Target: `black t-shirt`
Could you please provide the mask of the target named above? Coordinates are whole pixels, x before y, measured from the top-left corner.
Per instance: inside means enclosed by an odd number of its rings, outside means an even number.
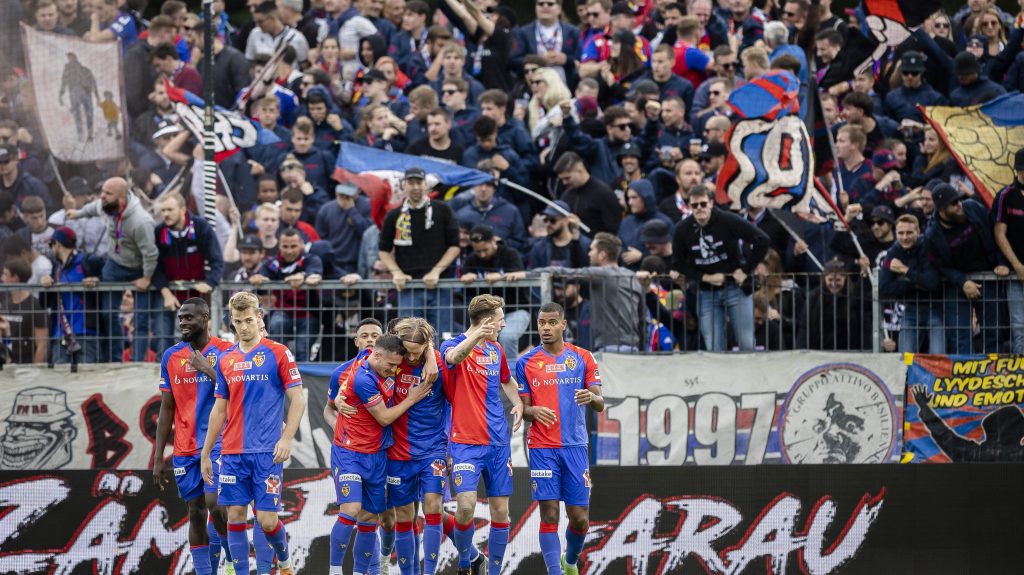
[[[380,235],[379,250],[385,252],[394,251],[396,262],[403,272],[416,279],[423,277],[436,265],[448,248],[459,245],[459,233],[458,222],[449,206],[441,201],[431,200],[428,205],[418,209],[405,211],[403,206],[392,210],[386,215]],[[444,278],[454,277],[454,266],[450,265],[440,276]],[[428,210],[430,212],[432,224],[429,229],[426,227]]]
[[[1002,191],[997,197],[993,205],[994,219],[997,223],[1006,223],[1006,236],[1015,256],[1019,260],[1024,261],[1024,186],[1016,182]]]
[[[474,49],[466,55],[470,62],[475,63],[476,58],[480,58],[480,71],[476,78],[488,89],[499,89],[507,93],[511,92],[513,85],[513,79],[510,69],[510,62],[513,45],[513,39],[509,30],[495,25],[494,32],[486,41],[481,50]]]
[[[991,271],[993,267],[987,254],[982,239],[982,232],[970,220],[964,223],[950,228],[943,227],[943,232],[951,250],[952,260],[957,264],[959,271],[964,273],[983,272]]]
[[[439,150],[432,147],[429,142],[429,138],[421,138],[408,146],[405,151],[406,154],[430,158],[449,163],[456,164],[461,164],[463,156],[464,150],[462,146],[452,141],[447,149],[443,150]]]
[[[19,364],[26,364],[33,363],[35,346],[33,331],[37,328],[46,328],[46,316],[37,299],[31,296],[19,303],[14,303],[6,293],[0,302],[0,314],[8,321],[11,332],[11,354],[12,362]]]
[[[466,258],[462,270],[463,274],[470,273],[478,274],[480,280],[488,273],[508,273],[521,271],[525,269],[520,255],[516,250],[500,243],[496,252],[490,259],[484,260],[474,253],[470,253]],[[509,308],[513,308],[521,303],[528,301],[528,296],[522,289],[504,288],[492,288],[488,287],[480,290],[467,289],[465,296],[467,300],[480,293],[494,293],[503,297]]]

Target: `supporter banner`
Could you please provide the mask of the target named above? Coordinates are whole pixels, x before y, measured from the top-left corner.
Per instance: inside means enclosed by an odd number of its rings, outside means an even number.
[[[122,158],[126,136],[125,103],[122,75],[116,72],[122,69],[121,45],[117,42],[91,43],[77,37],[43,32],[23,24],[22,29],[28,69],[45,146],[60,161],[80,163]]]
[[[879,463],[897,460],[900,454],[900,427],[906,369],[898,355],[808,352],[775,352],[758,354],[698,354],[663,356],[604,354],[598,359],[609,407],[599,415],[595,454],[598,465],[713,465],[779,463]]]
[[[590,528],[579,564],[584,575],[637,575],[695,573],[751,574],[916,573],[1011,573],[1024,561],[1024,549],[1016,542],[1016,511],[1024,507],[1024,467],[1012,465],[943,466],[857,465],[848,466],[810,466],[714,467],[688,470],[619,468],[594,468]],[[85,471],[0,472],[0,554],[3,572],[21,575],[60,573],[175,575],[193,572],[187,546],[186,508],[171,489],[157,492],[147,471]],[[336,520],[335,489],[327,472],[286,470],[281,509],[298,574],[321,574],[327,571],[329,533]],[[506,575],[533,575],[544,572],[538,538],[540,511],[530,499],[529,472],[517,469],[510,508],[513,525],[503,571]],[[489,515],[486,498],[478,503],[475,544],[485,550]],[[442,543],[439,573],[454,574],[455,550],[450,542]],[[956,536],[936,537],[938,526],[954,526]],[[976,497],[979,484],[998,497]]]
[[[1024,148],[1024,116],[1020,113],[1024,105],[1024,94],[1013,92],[980,105],[961,107],[931,106],[922,108],[925,117],[936,130],[970,179],[982,200],[990,206],[1000,190],[1014,181],[1013,157],[1017,150]]]
[[[904,429],[904,462],[931,463],[968,462],[1024,462],[1024,357],[914,355],[907,371],[907,404]]]

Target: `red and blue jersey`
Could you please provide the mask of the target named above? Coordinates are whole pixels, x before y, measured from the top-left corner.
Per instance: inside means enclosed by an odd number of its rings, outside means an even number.
[[[588,445],[588,438],[585,422],[585,406],[578,405],[575,400],[575,391],[601,384],[598,366],[590,352],[565,342],[563,351],[557,356],[553,356],[539,346],[520,357],[516,365],[516,375],[520,396],[528,396],[534,406],[542,406],[553,410],[557,417],[557,424],[548,426],[537,424],[531,425],[528,434],[528,447],[533,448],[554,448]]]
[[[502,347],[496,342],[489,341],[476,346],[465,360],[456,366],[446,365],[451,375],[445,379],[445,394],[449,399],[452,408],[450,442],[471,445],[509,445],[510,434],[501,399],[501,384],[506,383],[511,379]],[[453,349],[466,339],[465,333],[443,343],[440,350],[443,358],[449,349]]]
[[[222,454],[271,453],[281,437],[286,390],[302,384],[301,377],[292,354],[283,344],[264,338],[246,354],[236,344],[223,353],[218,363],[218,379],[215,396],[227,400],[227,420],[222,437]]]
[[[357,368],[372,352],[372,348],[368,348],[357,353],[356,357],[348,361],[343,363],[333,371],[329,381],[328,395],[328,401],[333,403],[338,395],[340,389],[344,387],[347,390],[352,376]],[[335,426],[335,437],[338,438],[339,428],[344,428],[346,418],[342,417],[338,417]]]
[[[586,32],[581,40],[580,57],[580,62],[605,62],[611,57],[611,45],[613,32],[609,26],[605,29],[590,28]],[[651,50],[649,41],[644,37],[636,35],[634,50],[637,56],[646,67],[650,68]]]
[[[399,461],[407,461],[424,458],[444,458],[447,446],[446,420],[448,416],[448,408],[443,389],[445,379],[448,373],[440,353],[434,350],[435,357],[440,373],[429,394],[413,406],[391,425],[394,442],[388,451],[388,459]],[[411,388],[421,383],[423,365],[411,366],[404,359],[395,375],[395,402],[403,401]]]
[[[175,400],[174,427],[175,432],[173,452],[174,456],[190,456],[200,452],[205,442],[210,412],[215,401],[214,393],[215,383],[205,374],[197,370],[191,363],[193,348],[189,343],[180,342],[163,353],[159,386],[160,391],[170,393]],[[218,360],[222,353],[230,348],[232,344],[212,336],[209,342],[202,352],[212,366],[216,366]]]
[[[367,410],[382,403],[386,407],[391,407],[395,392],[395,378],[384,378],[377,374],[367,360],[360,360],[355,362],[355,368],[347,382],[343,381],[342,386],[347,384],[346,403],[357,409],[357,413],[347,419],[344,425],[336,426],[334,444],[339,447],[359,453],[374,454],[381,452],[390,447],[393,442],[391,426],[382,426]]]

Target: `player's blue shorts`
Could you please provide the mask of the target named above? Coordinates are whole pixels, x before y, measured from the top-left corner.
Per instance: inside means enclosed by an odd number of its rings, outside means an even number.
[[[221,456],[219,504],[226,506],[248,506],[251,501],[255,510],[279,512],[283,481],[283,463],[273,463],[273,453],[252,453],[250,454],[225,454]]]
[[[376,514],[383,513],[388,507],[386,483],[387,477],[387,461],[385,451],[372,454],[359,453],[332,444],[331,468],[335,483],[338,504],[360,502],[363,510]]]
[[[220,452],[214,452],[211,456],[213,467],[214,484],[212,486],[203,481],[201,470],[201,454],[186,456],[172,456],[173,472],[179,495],[184,501],[190,501],[207,493],[216,493],[219,484]]]
[[[511,453],[509,445],[472,445],[449,443],[449,452],[452,462],[452,479],[456,494],[469,491],[476,491],[481,473],[483,474],[488,497],[510,496],[513,491]]]
[[[388,460],[387,483],[389,507],[400,507],[421,500],[425,493],[443,494],[447,472],[447,464],[444,458],[424,458],[407,461]]]
[[[589,506],[592,485],[589,472],[588,459],[588,448],[584,446],[571,446],[559,448],[529,448],[529,461],[531,473],[531,486],[533,501],[561,501],[568,505],[581,506]]]

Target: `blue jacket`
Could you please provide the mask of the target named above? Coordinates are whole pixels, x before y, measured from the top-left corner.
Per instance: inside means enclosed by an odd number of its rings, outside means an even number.
[[[484,223],[492,227],[495,234],[503,240],[506,245],[521,252],[525,250],[527,243],[527,233],[519,210],[511,203],[501,197],[494,197],[489,207],[485,209],[479,208],[473,200],[456,212],[456,216],[460,224],[472,227],[480,223]]]
[[[501,175],[521,185],[529,185],[529,174],[525,167],[525,163],[511,147],[500,144],[490,151],[485,151],[477,144],[473,144],[465,149],[463,156],[462,165],[474,169],[480,161],[500,154],[509,164],[509,168]]]
[[[450,137],[465,149],[476,143],[476,139],[472,129],[473,124],[480,114],[479,110],[474,107],[468,107],[452,114],[452,126],[450,132]]]
[[[911,250],[906,250],[900,246],[898,242],[889,247],[885,257],[879,269],[879,291],[881,296],[887,298],[914,298],[918,296],[926,296],[938,290],[941,284],[941,276],[924,238],[922,236]],[[893,259],[898,259],[910,269],[904,274],[897,274],[891,271],[890,267]]]
[[[953,90],[950,95],[950,105],[955,106],[962,107],[986,102],[1006,93],[1005,88],[999,84],[980,76],[975,82],[966,86],[962,85]]]
[[[58,296],[74,335],[98,334],[99,314],[88,311],[100,309],[100,294],[94,290],[83,291],[81,292],[43,292],[40,297],[42,305],[51,309],[56,316],[58,312]],[[65,266],[55,261],[52,274],[56,284],[72,284],[79,283],[87,277],[100,277],[105,262],[104,258],[74,251]],[[54,338],[61,338],[62,334],[59,318],[52,322]]]
[[[936,213],[929,221],[924,236],[928,246],[936,259],[936,263],[943,278],[958,288],[962,288],[967,279],[964,273],[957,269],[957,262],[953,262],[952,253]],[[1005,265],[1005,260],[995,243],[989,211],[985,206],[973,199],[964,199],[962,203],[969,223],[973,224],[981,233],[981,241],[986,253],[995,255],[996,260],[992,268],[998,265]]]
[[[653,81],[659,88],[661,102],[669,98],[676,97],[680,98],[684,101],[687,113],[691,110],[695,93],[695,88],[689,80],[673,73],[666,82],[662,83],[657,82],[653,77],[653,72],[648,72],[643,79]]]
[[[372,225],[371,221],[357,205],[348,210],[343,210],[337,201],[331,201],[322,205],[316,216],[315,227],[317,234],[331,245],[334,260],[333,263],[336,275],[340,276],[357,271],[357,263],[363,234],[368,227]]]
[[[573,89],[578,81],[578,75],[576,70],[575,63],[579,58],[581,31],[575,26],[564,21],[559,23],[562,41],[561,52],[566,55],[566,63],[564,67],[566,76],[566,84]],[[522,75],[524,58],[528,54],[537,54],[537,21],[516,28],[513,32],[514,44],[511,56],[511,64],[517,75]]]
[[[579,129],[579,124],[572,118],[564,118],[563,127],[569,139],[570,148],[580,155],[586,162],[590,174],[597,179],[611,186],[614,181],[622,175],[622,169],[616,158],[616,151],[619,146],[612,147],[607,137],[594,138]],[[633,143],[639,146],[642,155],[641,160],[641,166],[650,157],[652,148],[657,135],[658,123],[648,121],[641,136],[633,138]]]
[[[524,163],[524,167],[526,171],[531,172],[539,167],[539,155],[529,133],[521,121],[514,118],[510,118],[499,128],[497,137],[499,144],[505,145],[514,149]]]
[[[572,241],[568,244],[570,260],[566,261],[552,261],[552,255],[554,248],[551,238],[547,237],[541,238],[532,244],[526,259],[526,265],[528,269],[532,269],[552,266],[570,268],[580,268],[589,266],[588,254],[591,242],[590,238],[581,234],[579,240]]]
[[[642,179],[630,184],[629,188],[639,193],[644,202],[645,211],[639,214],[630,213],[622,220],[618,232],[618,236],[622,241],[624,250],[630,247],[640,250],[645,256],[648,252],[642,240],[640,232],[643,225],[647,222],[654,219],[661,220],[668,224],[670,231],[673,226],[672,220],[657,209],[657,202],[652,184],[647,179]]]
[[[925,106],[944,105],[948,103],[944,96],[925,82],[920,87],[911,89],[906,87],[901,87],[889,92],[885,99],[885,113],[898,122],[904,119],[909,119],[919,122],[924,122],[920,112],[917,108],[918,104]]]

